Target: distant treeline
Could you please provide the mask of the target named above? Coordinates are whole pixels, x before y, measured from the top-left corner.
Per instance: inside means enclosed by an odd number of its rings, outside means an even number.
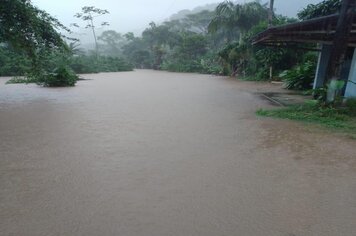
[[[63,58],[68,65],[75,73],[82,74],[88,73],[109,72],[129,71],[133,69],[132,65],[122,58],[121,57],[107,56],[102,55],[98,56],[91,54],[86,54],[76,54],[56,55],[49,56],[44,63],[45,63],[54,69],[58,63],[61,64],[58,60],[62,57],[66,57],[65,59]],[[0,76],[21,76],[25,75],[30,71],[32,63],[26,54],[17,51],[12,48],[9,45],[3,44],[0,47]]]
[[[130,32],[123,35],[113,30],[106,30],[97,38],[95,50],[85,52],[78,43],[66,43],[54,28],[67,30],[59,21],[33,6],[29,0],[5,1],[0,11],[0,27],[5,30],[0,31],[0,76],[26,75],[37,79],[47,85],[46,77],[54,77],[63,78],[70,75],[74,78],[75,73],[86,73],[128,71],[134,68],[143,68],[183,72],[194,72],[237,76],[244,79],[263,80],[280,77],[281,72],[294,68],[291,73],[282,73],[285,78],[293,84],[289,88],[309,87],[309,82],[300,83],[294,78],[312,78],[317,54],[291,48],[273,48],[251,44],[252,37],[268,28],[268,6],[257,1],[238,4],[229,1],[225,1],[217,6],[214,10],[204,10],[197,12],[182,11],[168,21],[158,24],[151,22],[139,38]],[[327,0],[315,5],[309,5],[298,14],[299,20],[310,19],[337,11],[340,6],[340,0]],[[280,15],[274,15],[272,21],[273,26],[299,21]],[[84,13],[88,10],[98,14],[108,14],[108,11],[90,7],[83,7]],[[14,15],[20,19],[15,19],[13,14],[9,13],[11,9],[21,9],[26,15]],[[33,37],[24,37],[23,31],[27,31]]]
[[[224,2],[218,5],[215,10],[204,10],[197,13],[176,17],[159,25],[152,21],[144,31],[141,36],[137,37],[132,33],[121,35],[113,31],[103,32],[104,37],[99,37],[102,43],[101,48],[102,52],[117,52],[136,68],[146,68],[182,72],[194,72],[229,75],[237,76],[246,79],[262,80],[269,79],[271,72],[273,77],[277,77],[283,71],[291,68],[296,65],[316,61],[316,54],[289,48],[270,48],[252,45],[252,36],[268,28],[268,9],[266,5],[257,1],[241,4],[235,4],[231,2]],[[274,15],[272,24],[277,25],[295,22],[299,19],[290,18],[280,15]]]

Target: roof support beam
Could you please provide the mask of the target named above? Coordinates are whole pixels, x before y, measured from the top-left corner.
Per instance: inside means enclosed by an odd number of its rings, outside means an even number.
[[[332,45],[330,58],[328,63],[327,72],[326,78],[324,82],[324,85],[328,84],[331,80],[340,80],[341,65],[345,59],[345,57],[348,45],[350,33],[352,26],[354,13],[354,9],[356,0],[343,0],[336,28],[336,31],[334,36]],[[333,97],[329,97],[329,101],[334,99]]]

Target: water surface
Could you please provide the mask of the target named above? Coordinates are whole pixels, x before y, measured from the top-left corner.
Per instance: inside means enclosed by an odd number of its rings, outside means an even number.
[[[204,236],[241,235],[262,236],[321,235],[325,236],[352,235],[356,232],[356,158],[355,141],[304,124],[256,117],[254,113],[257,108],[271,106],[257,96],[254,92],[277,89],[271,85],[240,82],[227,78],[204,75],[171,73],[140,70],[135,72],[95,74],[82,76],[90,80],[80,81],[75,88],[42,88],[35,85],[4,85],[6,79],[0,78],[0,235],[27,235],[32,236],[65,235],[186,236]]]

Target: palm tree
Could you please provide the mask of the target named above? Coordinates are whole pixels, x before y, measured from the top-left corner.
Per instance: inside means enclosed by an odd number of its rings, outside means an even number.
[[[80,47],[80,43],[79,45],[78,41],[73,41],[75,42],[70,42],[68,46],[68,50],[71,55],[81,55],[85,53],[83,49],[81,48]]]
[[[219,4],[216,9],[216,14],[210,23],[208,27],[209,32],[214,33],[223,28],[228,31],[238,31],[241,43],[243,37],[251,28],[267,18],[268,14],[268,10],[265,5],[261,5],[259,1],[250,2],[242,5],[238,4],[235,5],[232,1],[226,1]]]
[[[232,2],[228,1],[227,1],[220,3],[215,10],[215,15],[213,19],[211,21],[208,26],[208,32],[216,34],[218,33],[222,34],[227,41],[229,42],[232,40],[233,34],[237,32],[238,30],[236,25],[234,21],[235,10],[235,6]]]

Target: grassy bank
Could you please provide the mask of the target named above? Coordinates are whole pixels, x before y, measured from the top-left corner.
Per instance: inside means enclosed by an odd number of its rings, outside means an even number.
[[[284,119],[295,120],[308,123],[312,123],[320,125],[336,131],[348,134],[356,138],[356,100],[351,100],[343,106],[338,108],[321,106],[314,101],[310,101],[302,105],[296,105],[283,108],[279,109],[273,109],[271,110],[261,109],[256,112],[257,115],[267,117],[271,117]]]

